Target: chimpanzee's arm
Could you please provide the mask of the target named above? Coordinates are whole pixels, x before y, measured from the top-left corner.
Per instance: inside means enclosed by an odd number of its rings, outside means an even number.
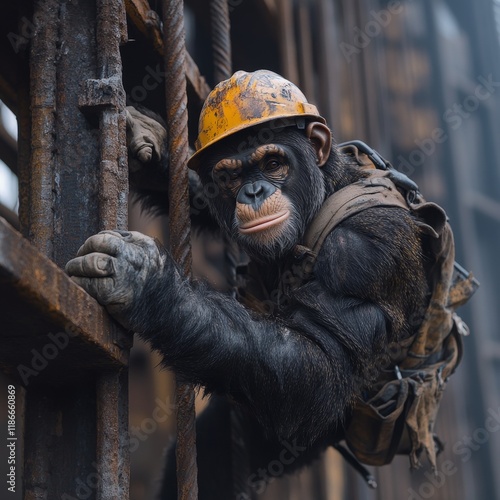
[[[389,322],[404,314],[396,299],[391,307],[391,295],[405,293],[398,283],[406,283],[397,276],[418,263],[400,242],[415,240],[415,236],[404,224],[386,223],[377,216],[379,236],[398,230],[398,240],[385,245],[364,233],[375,228],[369,223],[362,231],[345,223],[329,236],[318,259],[315,279],[297,291],[291,316],[271,320],[254,315],[235,300],[212,290],[204,283],[193,283],[185,279],[167,254],[159,250],[152,239],[136,233],[103,233],[90,238],[79,252],[80,257],[68,263],[67,269],[77,282],[104,304],[117,319],[149,341],[163,355],[165,364],[192,382],[206,386],[209,390],[226,393],[253,413],[270,435],[282,439],[298,438],[306,445],[332,431],[341,420],[361,388],[369,382],[365,374],[373,375],[372,368],[377,366],[377,358],[388,341]],[[412,277],[420,275],[414,268]]]
[[[271,320],[255,316],[232,298],[213,291],[204,283],[188,283],[176,269],[171,268],[169,280],[158,280],[154,286],[147,287],[132,316],[133,328],[163,355],[164,363],[191,382],[205,386],[208,390],[227,394],[250,410],[265,428],[270,436],[286,439],[296,438],[308,445],[333,430],[353,398],[359,381],[355,380],[353,361],[312,308],[303,304],[292,318]],[[354,331],[360,345],[365,339],[369,345],[363,345],[360,354],[370,356],[375,338],[384,335],[385,321],[382,313],[374,306],[357,301],[352,304],[330,296],[327,291],[321,290],[324,299],[330,303],[320,312],[339,317],[335,327],[343,329],[342,336],[347,335],[354,325],[362,325],[362,332]]]

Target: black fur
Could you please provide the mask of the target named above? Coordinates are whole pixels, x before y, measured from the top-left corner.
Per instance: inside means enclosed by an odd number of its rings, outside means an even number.
[[[167,279],[157,278],[134,308],[133,324],[138,332],[162,353],[165,365],[190,382],[201,385],[230,402],[247,423],[243,438],[250,455],[250,469],[255,472],[278,459],[285,446],[296,446],[301,451],[283,468],[288,472],[308,463],[326,447],[340,439],[353,402],[359,394],[373,383],[382,365],[389,343],[412,334],[427,298],[427,287],[418,228],[408,213],[399,208],[372,208],[346,220],[327,237],[316,264],[313,278],[273,308],[270,315],[264,316],[247,309],[233,298],[211,290],[208,284],[187,281],[171,261]],[[269,291],[275,290],[295,245],[300,244],[306,228],[328,195],[363,176],[356,165],[333,149],[327,164],[321,168],[316,167],[314,148],[302,132],[289,128],[273,133],[268,142],[284,145],[291,149],[290,174],[281,191],[292,201],[296,213],[294,243],[277,251],[273,248],[263,257],[259,249],[242,239]],[[216,442],[199,435],[200,499],[233,498],[227,472],[230,462],[229,420],[226,414],[209,411],[200,424],[200,431],[220,436]],[[248,135],[246,131],[221,144],[205,157],[200,175],[203,186],[213,182],[211,169],[219,159],[239,153]],[[218,195],[206,200],[210,212],[226,232],[239,239],[232,228],[235,201]],[[256,472],[247,482],[255,491],[264,484]],[[226,466],[220,466],[212,453],[224,455]],[[162,491],[165,496],[172,486],[165,483]],[[228,411],[227,403],[218,405]]]

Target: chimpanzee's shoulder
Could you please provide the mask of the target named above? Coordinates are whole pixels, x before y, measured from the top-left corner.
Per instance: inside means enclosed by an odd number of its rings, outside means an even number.
[[[368,298],[374,294],[380,296],[384,288],[394,290],[394,284],[400,282],[402,278],[414,277],[420,281],[423,273],[423,261],[419,227],[410,213],[402,208],[394,207],[372,207],[346,219],[333,229],[326,238],[318,254],[314,273],[317,278],[333,292]]]

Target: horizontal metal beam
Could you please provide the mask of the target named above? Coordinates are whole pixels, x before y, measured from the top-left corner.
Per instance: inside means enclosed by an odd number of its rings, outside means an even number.
[[[17,143],[15,139],[11,136],[5,128],[3,124],[0,119],[0,158],[17,176]]]
[[[0,204],[0,218],[4,218],[11,226],[17,230],[19,229],[19,218],[17,214],[12,210],[1,203]]]
[[[18,105],[17,93],[16,86],[13,79],[12,80],[11,71],[6,70],[6,65],[2,62],[0,65],[0,99],[4,103],[15,113],[16,113]],[[4,35],[2,32],[2,36]]]
[[[89,371],[100,371],[110,368],[116,368],[128,365],[128,351],[132,343],[132,336],[128,334],[115,323],[103,308],[51,261],[40,253],[4,220],[0,219],[0,315],[3,324],[0,333],[0,368],[25,384],[33,382],[69,383],[83,376],[88,377]]]

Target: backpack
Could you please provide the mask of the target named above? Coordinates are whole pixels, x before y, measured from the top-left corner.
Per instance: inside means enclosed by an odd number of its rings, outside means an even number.
[[[425,201],[414,182],[396,170],[376,152],[360,141],[339,145],[343,153],[350,155],[360,167],[367,170],[367,177],[336,192],[327,200],[308,228],[304,245],[312,256],[309,265],[311,269],[325,239],[334,228],[350,216],[376,206],[393,206],[405,209],[417,217],[423,238],[428,240],[432,261],[427,278],[431,288],[431,297],[422,323],[413,336],[393,346],[390,366],[380,374],[374,386],[356,402],[345,432],[346,444],[356,459],[364,464],[379,466],[390,463],[396,454],[408,454],[412,468],[420,466],[421,455],[424,451],[434,471],[436,467],[436,456],[442,446],[433,431],[440,402],[447,381],[461,360],[463,347],[462,336],[469,334],[467,326],[455,312],[456,308],[465,303],[478,287],[478,282],[455,263],[453,235],[444,210],[435,203]],[[343,447],[337,448],[364,475],[370,485],[373,481],[363,468],[359,468]]]
[[[433,431],[441,398],[448,379],[460,362],[463,349],[462,337],[469,334],[468,327],[454,311],[470,298],[479,285],[475,278],[456,263],[453,236],[445,211],[437,204],[425,201],[416,184],[405,175],[397,171],[375,151],[361,141],[352,141],[338,146],[341,152],[350,156],[366,173],[366,177],[339,190],[329,197],[307,229],[302,245],[297,245],[295,252],[298,262],[283,272],[277,293],[278,298],[266,295],[266,288],[252,264],[240,268],[239,272],[244,277],[238,290],[239,300],[251,308],[264,314],[269,314],[274,304],[311,278],[316,259],[326,238],[335,227],[352,215],[377,206],[392,206],[404,209],[416,216],[416,221],[429,249],[427,278],[431,291],[431,296],[422,322],[413,336],[390,346],[391,357],[388,368],[382,371],[370,390],[358,399],[346,424],[345,440],[350,452],[339,443],[335,446],[345,459],[361,473],[370,486],[377,487],[374,478],[361,464],[379,466],[389,464],[396,454],[408,454],[412,469],[421,466],[420,459],[424,451],[434,471],[436,468],[436,456],[443,446]]]

